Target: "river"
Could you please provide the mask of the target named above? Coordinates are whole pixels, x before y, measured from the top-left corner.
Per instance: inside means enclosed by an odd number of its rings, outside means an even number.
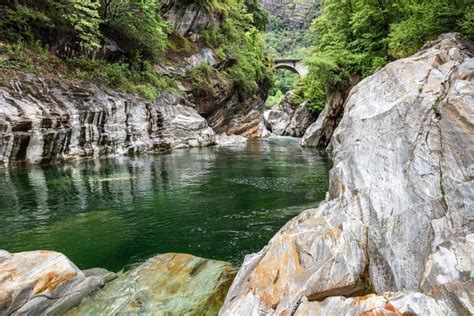
[[[306,208],[313,207],[324,198],[328,185],[329,160],[318,151],[299,148],[297,139],[285,138],[254,141],[234,147],[213,147],[175,151],[169,154],[94,160],[84,160],[49,166],[18,167],[0,170],[0,248],[12,252],[44,249],[62,252],[81,268],[101,267],[116,271],[160,253],[173,252],[187,253],[207,258],[229,261],[237,265],[241,263],[245,255],[260,250],[288,220]]]

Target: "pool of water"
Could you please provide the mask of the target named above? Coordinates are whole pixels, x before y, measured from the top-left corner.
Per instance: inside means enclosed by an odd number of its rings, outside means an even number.
[[[170,252],[188,253],[202,257],[230,261],[239,266],[245,255],[260,250],[286,221],[308,207],[313,207],[323,199],[328,186],[329,161],[317,151],[299,148],[296,139],[281,138],[250,142],[245,145],[229,148],[216,147],[175,151],[169,154],[99,160],[84,160],[60,165],[4,169],[0,171],[0,248],[11,252],[44,249],[62,252],[81,268],[101,267],[117,271],[128,265],[143,261],[156,254]]]

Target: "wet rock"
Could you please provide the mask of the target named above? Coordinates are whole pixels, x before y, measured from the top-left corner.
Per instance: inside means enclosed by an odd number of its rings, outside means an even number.
[[[46,81],[32,76],[26,76],[0,87],[0,163],[7,164],[13,162],[39,163],[83,157],[93,157],[145,152],[161,152],[176,148],[206,146],[215,143],[215,134],[204,119],[182,97],[166,92],[154,102],[146,101],[134,95],[119,93],[92,85],[79,85],[50,80]]]
[[[50,251],[35,251],[18,253],[14,254],[1,250],[0,255],[0,315],[44,315],[53,314],[58,315],[63,314],[72,307],[80,303],[82,299],[103,286],[107,280],[104,276],[105,271],[101,274],[86,275],[62,254]]]
[[[473,314],[472,305],[473,292],[472,271],[472,211],[474,203],[474,171],[470,162],[474,161],[474,50],[472,45],[464,42],[455,34],[447,34],[424,48],[414,56],[391,63],[375,74],[362,81],[352,90],[344,108],[344,115],[331,139],[334,166],[331,172],[329,191],[325,201],[315,210],[306,211],[287,224],[262,251],[255,255],[247,257],[230,290],[220,315],[242,314],[249,315],[291,314],[307,300],[317,309],[308,315],[317,315],[319,301],[329,302],[326,311],[354,310],[357,315],[357,299],[334,298],[334,296],[360,296],[370,292],[383,296],[385,292],[417,292],[410,295],[410,310],[429,315]],[[454,47],[460,54],[450,54]],[[397,305],[398,311],[404,311],[407,305],[403,308]],[[426,295],[435,297],[435,302]],[[323,315],[334,315],[329,311]]]
[[[359,292],[364,292],[366,287],[367,269],[368,260],[364,248],[367,242],[366,237],[366,230],[361,221],[356,219],[353,214],[337,213],[338,206],[336,202],[332,202],[330,206],[326,205],[317,209],[306,211],[285,225],[260,253],[246,257],[244,262],[228,295],[221,315],[258,315],[257,310],[264,314],[290,314],[298,305],[302,297],[309,297],[313,300],[321,300],[332,295],[348,295]]]
[[[215,315],[221,306],[226,293],[235,275],[235,270],[229,263],[209,260],[182,254],[164,254],[151,258],[143,264],[108,284],[92,299],[84,302],[69,313],[73,315],[147,314],[185,315],[189,314],[198,315]]]

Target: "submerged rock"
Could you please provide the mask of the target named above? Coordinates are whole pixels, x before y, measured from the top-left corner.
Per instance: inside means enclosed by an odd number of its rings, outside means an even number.
[[[85,301],[79,306],[71,311],[70,315],[94,315],[129,314],[198,315],[215,315],[221,306],[228,289],[235,275],[235,270],[229,263],[204,259],[184,254],[164,254],[151,258],[143,264],[108,284],[93,299]]]
[[[85,273],[80,270],[62,254],[50,251],[39,251],[25,252],[13,254],[0,250],[0,315],[60,315],[81,302],[82,299],[103,286],[105,282],[114,278],[114,274],[104,270]]]
[[[22,162],[35,163],[69,159],[78,157],[105,156],[128,153],[153,152],[160,152],[175,148],[206,146],[215,143],[215,134],[204,119],[181,97],[170,93],[164,93],[154,102],[146,101],[133,95],[119,93],[92,85],[76,85],[53,80],[46,80],[26,75],[23,79],[13,80],[7,86],[0,86],[0,163]]]
[[[474,313],[473,304],[474,283],[472,274],[474,246],[472,242],[472,211],[474,207],[474,150],[474,50],[472,45],[462,42],[457,35],[449,34],[426,46],[414,56],[391,63],[375,74],[365,79],[353,89],[344,108],[344,115],[331,139],[334,167],[331,172],[330,188],[325,201],[316,210],[308,210],[289,222],[260,253],[247,257],[230,290],[220,315],[338,315],[366,313],[362,315],[414,313],[425,315],[469,315]],[[384,292],[411,292],[390,294]],[[378,294],[367,297],[367,293]]]
[[[243,136],[239,135],[232,135],[222,134],[217,136],[216,143],[219,146],[223,146],[221,147],[228,146],[233,146],[245,144],[247,143],[247,139]]]

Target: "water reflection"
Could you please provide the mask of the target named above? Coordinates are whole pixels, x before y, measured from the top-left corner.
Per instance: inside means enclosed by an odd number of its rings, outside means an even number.
[[[328,183],[328,161],[315,151],[300,149],[293,138],[253,142],[236,148],[211,148],[176,151],[167,155],[81,161],[58,166],[21,168],[0,171],[0,250],[17,251],[40,249],[51,249],[63,252],[82,268],[99,266],[119,271],[124,265],[143,260],[157,253],[170,252],[184,252],[210,258],[240,262],[245,254],[260,249],[286,221],[306,207],[323,199]]]

